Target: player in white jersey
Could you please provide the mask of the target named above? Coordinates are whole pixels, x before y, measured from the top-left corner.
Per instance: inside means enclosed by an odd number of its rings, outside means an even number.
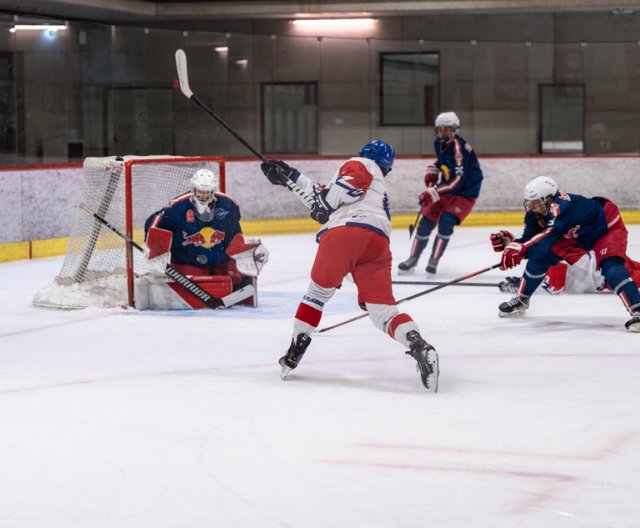
[[[416,359],[423,383],[429,391],[436,392],[438,384],[438,357],[434,348],[421,337],[418,326],[408,314],[399,312],[393,295],[391,272],[392,257],[388,242],[391,231],[390,213],[384,178],[391,170],[395,156],[393,148],[380,139],[365,145],[357,157],[351,158],[342,164],[329,184],[325,186],[316,183],[281,161],[262,163],[261,170],[274,185],[283,185],[283,176],[292,180],[314,200],[310,215],[322,225],[316,236],[319,245],[311,272],[311,281],[295,315],[291,345],[280,361],[283,379],[297,366],[311,341],[311,336],[320,323],[324,306],[332,297],[347,275],[351,274],[358,290],[358,301],[361,308],[367,310],[373,325],[410,349],[407,353]]]

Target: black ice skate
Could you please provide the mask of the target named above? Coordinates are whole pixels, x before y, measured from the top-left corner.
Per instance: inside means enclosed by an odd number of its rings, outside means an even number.
[[[417,264],[419,260],[419,256],[410,256],[408,259],[402,262],[398,265],[398,269],[402,271],[408,271],[413,269]]]
[[[426,268],[426,272],[430,274],[436,274],[439,259],[432,257],[430,257]]]
[[[410,350],[405,353],[414,358],[417,362],[417,368],[420,373],[422,382],[428,391],[436,393],[438,388],[439,366],[438,356],[433,346],[426,342],[417,331],[410,331],[406,335]]]
[[[628,320],[625,324],[626,329],[632,332],[640,332],[640,314],[634,314],[632,318]]]
[[[499,304],[499,317],[508,317],[519,316],[523,315],[529,307],[529,297],[520,297],[516,296],[509,301]]]
[[[295,369],[300,361],[311,341],[311,338],[305,334],[299,334],[295,341],[292,339],[291,344],[286,354],[279,359],[279,363],[281,367],[281,379],[285,380],[291,369]]]
[[[506,277],[505,280],[501,281],[498,286],[501,292],[506,293],[517,293],[520,281],[520,278],[516,277]]]

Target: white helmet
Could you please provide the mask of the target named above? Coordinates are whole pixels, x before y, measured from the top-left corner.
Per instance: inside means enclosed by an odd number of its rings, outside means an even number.
[[[525,211],[529,211],[533,202],[539,199],[545,208],[558,193],[559,189],[557,183],[549,177],[545,176],[539,176],[526,185],[523,192]]]
[[[204,214],[210,211],[210,205],[215,201],[215,197],[214,193],[218,190],[218,180],[215,174],[210,169],[199,169],[194,174],[190,180],[193,186],[191,200],[199,213]]]
[[[453,112],[445,112],[440,114],[436,117],[435,124],[435,134],[437,138],[441,140],[441,142],[447,143],[451,141],[453,137],[458,131],[460,127],[460,121],[457,115]],[[440,127],[451,127],[454,134],[450,137],[441,137],[439,132]]]

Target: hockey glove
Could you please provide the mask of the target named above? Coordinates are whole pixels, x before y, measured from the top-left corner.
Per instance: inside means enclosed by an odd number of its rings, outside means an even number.
[[[242,234],[237,234],[226,249],[226,253],[235,260],[237,270],[243,275],[251,277],[257,277],[263,266],[268,262],[269,252],[259,239],[245,239]]]
[[[430,187],[425,191],[419,195],[419,205],[422,206],[430,202],[434,203],[440,200],[440,196],[437,190],[433,187]]]
[[[290,180],[295,183],[300,173],[296,169],[289,166],[284,162],[280,160],[273,160],[261,164],[261,169],[263,173],[273,185],[287,186],[286,181]]]
[[[515,238],[511,232],[504,230],[502,230],[496,233],[492,233],[490,236],[491,243],[494,251],[497,252],[502,252]]]
[[[326,199],[329,190],[325,189],[318,194],[314,199],[314,202],[311,208],[310,217],[319,223],[324,224],[328,221],[330,216],[335,210],[334,208],[330,206]]]
[[[502,254],[501,259],[500,269],[503,270],[509,269],[515,267],[521,263],[524,258],[525,253],[526,249],[521,243],[511,242],[505,249]]]
[[[434,165],[428,165],[425,173],[424,182],[426,187],[431,187],[435,186],[438,182],[439,177],[440,173],[439,169]]]

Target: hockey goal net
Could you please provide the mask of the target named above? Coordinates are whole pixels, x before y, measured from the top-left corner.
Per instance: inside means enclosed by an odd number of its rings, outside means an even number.
[[[164,207],[169,200],[191,190],[190,178],[198,168],[209,168],[218,178],[220,191],[225,191],[225,165],[222,157],[127,156],[120,157],[88,158],[84,161],[80,197],[75,219],[62,269],[51,285],[39,291],[32,302],[38,306],[69,309],[94,306],[98,307],[135,306],[133,282],[136,276],[145,272],[143,255],[86,210],[92,211],[106,220],[111,226],[141,245],[144,240],[144,223],[150,215]]]

